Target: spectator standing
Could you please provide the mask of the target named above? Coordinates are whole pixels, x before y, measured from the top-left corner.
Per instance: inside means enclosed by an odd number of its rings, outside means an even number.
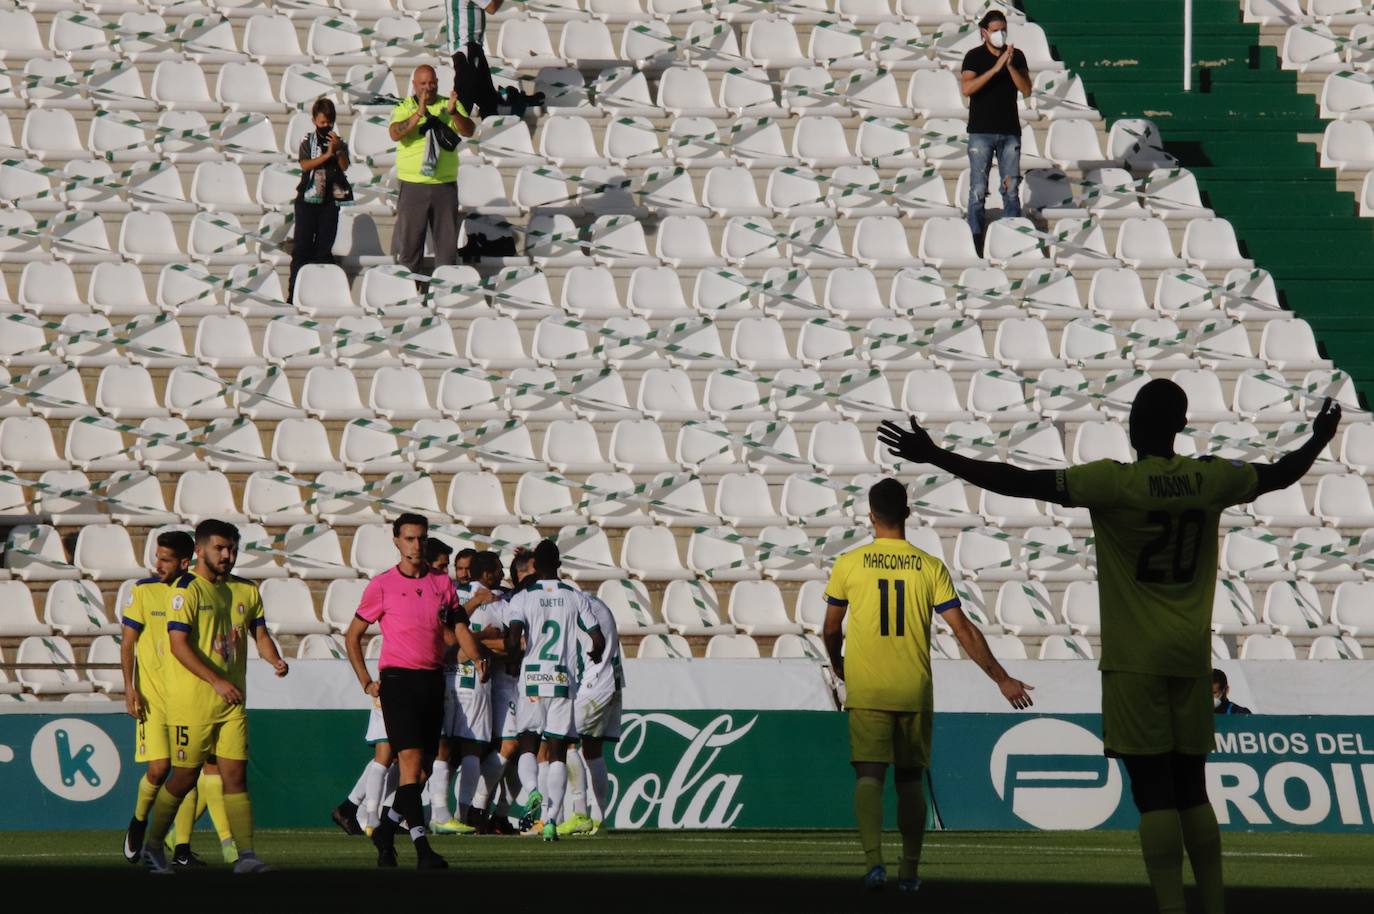
[[[1212,674],[1212,692],[1215,715],[1250,715],[1252,711],[1231,701],[1229,697],[1229,684],[1228,679],[1224,671],[1214,668]]]
[[[446,102],[439,97],[436,70],[428,64],[415,69],[412,81],[413,94],[400,102],[391,112],[389,137],[398,144],[396,164],[399,191],[392,249],[399,263],[413,273],[422,273],[426,235],[431,236],[435,267],[457,263],[458,211],[457,180],[459,138],[473,135],[474,125],[455,90]]]
[[[309,263],[332,263],[332,249],[337,233],[339,207],[353,200],[353,191],[345,173],[349,166],[348,146],[335,131],[336,111],[332,99],[322,96],[315,101],[311,111],[314,129],[301,139],[298,152],[298,160],[302,173],[294,205],[294,235],[287,300],[293,300],[295,280],[301,267]]]
[[[968,137],[970,176],[967,218],[978,249],[981,255],[985,226],[984,211],[991,165],[995,155],[999,170],[1004,217],[1018,217],[1022,214],[1019,197],[1021,135],[1016,92],[1029,96],[1032,90],[1026,58],[1009,40],[1006,16],[998,10],[987,12],[979,23],[983,44],[968,51],[961,66],[961,91],[969,100]]]

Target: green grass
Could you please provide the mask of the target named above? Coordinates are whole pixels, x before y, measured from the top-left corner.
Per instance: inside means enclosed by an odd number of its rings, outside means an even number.
[[[862,870],[856,838],[849,832],[616,833],[549,844],[521,838],[437,838],[434,843],[454,867],[447,873],[415,874],[410,850],[401,847],[401,869],[378,873],[369,841],[326,830],[270,830],[259,833],[258,854],[280,869],[257,880],[228,880],[224,865],[158,880],[124,863],[118,852],[121,836],[113,832],[0,832],[0,879],[7,893],[76,893],[88,899],[126,899],[146,910],[164,898],[179,910],[372,910],[385,905],[409,911],[411,899],[459,904],[490,900],[506,911],[582,909],[571,897],[588,895],[601,900],[588,908],[646,911],[859,911],[918,910],[926,912],[1079,911],[1113,914],[1152,910],[1134,833],[932,832],[922,861],[924,886],[917,899],[895,895],[867,896],[855,888]],[[1323,914],[1374,910],[1374,835],[1277,834],[1224,835],[1230,909],[1237,912],[1293,911],[1296,905]],[[891,862],[899,855],[899,837],[890,833],[884,850]],[[207,853],[214,848],[213,835],[198,831],[195,844]]]

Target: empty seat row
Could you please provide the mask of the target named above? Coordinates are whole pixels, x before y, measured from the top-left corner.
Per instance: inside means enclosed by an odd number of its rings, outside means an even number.
[[[42,57],[53,53],[85,61],[120,55],[139,60],[174,49],[197,63],[221,63],[252,58],[265,63],[391,60],[420,56],[432,51],[419,21],[410,15],[378,14],[375,7],[366,26],[346,15],[314,18],[302,25],[303,39],[290,15],[263,13],[243,20],[241,49],[229,19],[184,19],[179,28],[169,28],[157,13],[126,13],[114,28],[95,16],[57,15],[51,22],[47,44],[43,43],[35,19],[27,14],[8,16],[6,25],[15,30],[2,50],[17,56]],[[567,62],[590,63],[650,57],[645,35],[672,40],[673,34],[664,24],[648,23],[636,30],[624,29],[619,54],[607,23],[599,18],[550,17],[540,9],[531,16],[497,16],[495,54],[519,69]],[[747,20],[726,14],[726,21],[742,23],[743,58],[772,68],[806,60],[863,59],[869,52],[863,31],[830,19],[824,3],[811,10],[806,24],[813,25],[805,54],[792,16],[764,15],[752,4]],[[685,41],[674,42],[692,59],[717,55],[741,58],[741,42],[728,24],[723,38],[702,26],[714,25],[707,15],[690,24]],[[1045,34],[1037,25],[1018,22],[1018,39],[1033,70],[1055,66]],[[979,42],[976,30],[964,28],[937,42],[939,56],[956,59]],[[920,36],[917,20],[906,29],[887,29],[875,36],[878,51],[884,47],[883,37],[910,48]],[[546,21],[561,21],[557,51]],[[901,24],[901,18],[889,13],[880,19],[869,17],[865,22]],[[624,41],[624,35],[639,36],[639,41]]]
[[[653,323],[705,316],[731,318],[767,315],[787,322],[831,316],[852,322],[905,317],[924,321],[963,314],[966,321],[1024,316],[1070,320],[1092,314],[1112,322],[1167,316],[1180,324],[1229,318],[1243,322],[1278,321],[1289,331],[1262,333],[1258,354],[1269,364],[1290,371],[1326,366],[1307,330],[1280,307],[1273,279],[1266,271],[1232,270],[1217,284],[1202,275],[1162,272],[1150,296],[1140,274],[1128,267],[1079,268],[1080,274],[1092,273],[1085,303],[1074,272],[1060,268],[1029,270],[1018,288],[1001,268],[972,267],[947,280],[933,267],[905,267],[886,279],[866,267],[831,267],[821,282],[807,269],[770,267],[757,279],[735,268],[686,270],[644,265],[632,269],[623,297],[610,267],[580,263],[563,270],[559,295],[552,294],[548,278],[558,272],[537,267],[503,272],[484,282],[473,266],[438,267],[424,297],[417,296],[413,283],[393,266],[366,267],[352,289],[336,268],[318,264],[308,273],[321,281],[301,283],[295,307],[313,319],[356,319],[366,314],[390,320],[435,315],[450,319],[502,315],[526,320],[561,310],[580,320],[639,318]],[[179,319],[288,316],[291,310],[278,273],[243,264],[230,267],[227,284],[207,268],[176,262],[162,265],[151,297],[138,263],[95,263],[84,295],[71,264],[33,260],[25,264],[13,300],[0,276],[0,310],[25,310],[42,317],[94,321],[91,311],[152,331],[145,317],[168,311]],[[221,358],[277,358],[266,348],[250,357],[245,325],[227,320],[211,325],[226,336],[214,345],[192,344],[196,357],[216,366]],[[24,365],[22,352],[38,344],[34,331],[18,321],[10,327],[17,341],[0,349],[0,361]],[[1252,357],[1246,335],[1232,334],[1231,359]],[[1219,341],[1213,336],[1202,356],[1209,357]],[[1161,326],[1150,332],[1163,336],[1175,335]]]
[[[767,170],[749,167],[758,164],[745,155],[742,165],[724,156],[704,169],[636,170],[593,163],[606,161],[590,141],[567,141],[559,136],[565,125],[586,122],[556,116],[547,120],[540,136],[540,153],[557,166],[521,164],[512,182],[505,179],[499,166],[469,159],[464,165],[460,201],[469,212],[510,217],[538,212],[600,215],[621,212],[730,216],[843,216],[900,215],[913,219],[965,214],[969,193],[969,170],[959,171],[951,194],[946,175],[936,169],[907,166],[888,177],[850,152],[846,140],[809,146],[806,141],[794,142],[795,164],[767,156]],[[1094,217],[1111,222],[1137,217],[1185,220],[1214,215],[1201,201],[1195,177],[1186,170],[1158,169],[1138,182],[1122,168],[1088,170],[1083,181],[1074,181],[1059,169],[1032,169],[1025,172],[1019,191],[1023,209],[1053,219]],[[206,200],[222,186],[236,188],[232,211],[257,212],[275,203],[275,187],[284,184],[275,166],[260,173],[257,197],[251,197],[236,165],[203,163],[193,180],[192,197],[208,207],[223,208],[222,195]],[[390,202],[390,174],[378,180],[363,166],[356,166],[360,183],[376,187],[375,199]],[[988,210],[1002,208],[995,169],[989,180]],[[202,172],[221,180],[196,187]],[[807,123],[827,124],[829,120],[817,118]],[[811,136],[811,132],[798,130],[796,137]]]
[[[754,166],[813,164],[828,167],[874,162],[888,169],[929,163],[941,168],[966,168],[965,123],[958,119],[930,118],[918,127],[895,115],[864,117],[852,144],[836,118],[828,114],[800,119],[795,126],[747,110],[735,125],[700,116],[680,116],[661,128],[642,115],[616,117],[606,128],[599,145],[583,118],[561,118],[542,131],[539,152],[524,119],[499,115],[482,118],[476,137],[460,148],[466,158],[475,152],[494,165],[545,164],[556,160],[612,164],[643,169],[674,164],[699,168],[735,159]],[[84,141],[71,110],[44,106],[26,111],[18,135],[0,110],[0,147],[18,147],[45,163],[83,160],[102,155],[117,163],[165,159],[179,164],[229,159],[251,165],[293,160],[307,115],[300,111],[281,129],[266,112],[248,112],[209,124],[201,111],[174,108],[161,114],[156,122],[147,121],[135,110],[113,108],[95,113]],[[1024,167],[1087,170],[1126,163],[1133,167],[1174,165],[1154,134],[1142,144],[1136,120],[1114,123],[1106,154],[1095,124],[1082,120],[1054,120],[1045,134],[1044,154],[1030,124],[1022,130]],[[340,124],[356,160],[385,169],[395,163],[395,151],[382,113],[352,118],[351,128]]]
[[[118,176],[111,164],[97,160],[71,160],[58,171],[34,159],[21,161],[11,160],[0,166],[0,193],[17,207],[33,213],[80,211],[124,214],[132,210],[157,211],[177,216],[201,211],[260,216],[267,210],[291,211],[301,173],[295,164],[278,163],[261,168],[251,183],[241,165],[227,161],[199,161],[191,174],[188,194],[175,165],[165,161],[138,162]],[[378,177],[363,163],[352,164],[347,173],[356,193],[353,212],[392,214],[396,190],[393,172]]]
[[[127,452],[119,435],[80,434],[74,425],[67,447],[72,459],[59,458],[39,421],[8,418],[0,428],[4,463],[18,472],[44,474],[32,483],[13,479],[0,484],[7,504],[68,523],[113,519],[138,526],[239,511],[222,472],[251,473],[242,512],[266,522],[283,523],[315,516],[336,524],[367,522],[373,501],[395,514],[397,504],[441,512],[433,481],[406,475],[411,470],[455,473],[444,511],[474,524],[491,525],[521,516],[538,519],[583,513],[596,522],[618,527],[650,520],[635,507],[613,514],[603,504],[573,507],[575,483],[543,485],[541,473],[525,477],[511,512],[494,477],[476,471],[521,472],[548,465],[562,472],[586,476],[588,492],[614,493],[632,490],[631,478],[611,473],[612,468],[641,476],[690,472],[718,481],[717,515],[733,523],[756,526],[784,517],[797,523],[828,524],[850,512],[850,500],[808,475],[817,468],[848,474],[890,469],[892,458],[875,444],[870,461],[854,425],[832,422],[819,424],[804,459],[793,431],[769,437],[766,421],[756,423],[741,437],[719,426],[689,425],[678,435],[673,458],[655,422],[622,419],[613,429],[608,460],[602,458],[594,427],[583,419],[551,423],[538,460],[527,434],[467,444],[453,422],[420,421],[406,440],[380,431],[371,436],[345,434],[338,461],[315,420],[285,420],[273,440],[271,460],[264,458],[258,430],[248,422],[210,433],[199,448],[176,443],[188,437],[183,423],[162,426],[163,443],[139,444]],[[1227,525],[1261,524],[1290,528],[1325,523],[1348,529],[1369,521],[1367,482],[1326,458],[1311,507],[1298,488],[1263,496],[1243,513],[1227,512]],[[935,525],[984,521],[1015,528],[1056,521],[1076,528],[1087,523],[1086,514],[1051,506],[1048,518],[1035,503],[985,494],[976,497],[979,513],[973,513],[963,485],[946,477],[924,478],[918,513]],[[980,456],[1002,456],[1032,468],[1066,463],[1057,431],[1028,422],[1012,428],[1004,443],[983,423],[955,422],[940,435],[946,445]],[[1124,429],[1113,422],[1084,422],[1074,440],[1073,460],[1131,459]],[[372,488],[372,495],[340,507],[331,497],[303,510],[295,485],[274,479],[278,463],[295,474],[317,475],[315,484],[342,490]],[[1230,457],[1250,457],[1260,452],[1235,444],[1254,430],[1235,423],[1218,423],[1212,435],[1222,443],[1210,452]],[[1348,459],[1362,446],[1366,461],[1374,436],[1368,423],[1350,426],[1343,449]],[[759,479],[734,476],[746,470],[784,480],[777,510]],[[67,465],[120,474],[98,487],[104,497],[90,497],[88,477]],[[181,472],[170,513],[155,472]],[[399,474],[367,487],[356,472]],[[707,512],[699,482],[683,491],[695,494],[694,511]],[[1294,422],[1292,438],[1302,437],[1302,425]],[[1266,545],[1261,564],[1271,559],[1272,548]]]

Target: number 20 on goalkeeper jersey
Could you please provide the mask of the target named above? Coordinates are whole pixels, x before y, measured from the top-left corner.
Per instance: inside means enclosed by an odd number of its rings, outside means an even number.
[[[933,708],[930,653],[930,627],[933,613],[949,611],[961,605],[943,562],[902,539],[882,539],[844,554],[836,561],[825,593],[829,604],[848,607],[845,659],[845,677],[848,707],[904,712],[926,711]]]

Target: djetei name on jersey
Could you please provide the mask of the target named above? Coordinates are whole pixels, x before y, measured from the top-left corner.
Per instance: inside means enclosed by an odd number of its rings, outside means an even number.
[[[1148,488],[1150,497],[1157,498],[1195,497],[1201,493],[1203,476],[1200,472],[1189,475],[1152,475],[1148,477]]]
[[[867,552],[862,555],[864,568],[874,568],[886,570],[909,570],[922,571],[923,556],[911,553]]]

